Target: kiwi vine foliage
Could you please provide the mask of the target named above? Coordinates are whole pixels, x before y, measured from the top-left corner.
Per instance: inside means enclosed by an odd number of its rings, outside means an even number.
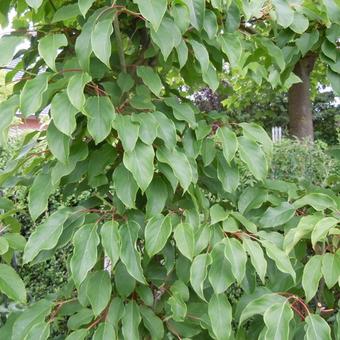
[[[28,210],[36,226],[27,241],[22,238],[15,216],[16,208],[11,200],[2,197],[0,291],[16,303],[0,333],[3,339],[148,339],[339,339],[340,315],[337,311],[339,298],[340,266],[339,235],[340,201],[335,190],[301,186],[267,178],[273,148],[271,140],[261,126],[252,123],[230,124],[222,112],[210,115],[201,112],[193,105],[179,83],[193,89],[205,83],[214,91],[218,89],[223,71],[233,72],[286,89],[299,80],[292,71],[296,62],[308,53],[317,53],[328,66],[327,76],[335,92],[339,93],[339,52],[336,48],[340,24],[340,8],[338,0],[311,1],[249,0],[147,0],[123,1],[3,0],[0,5],[0,19],[3,26],[12,9],[17,12],[13,32],[0,38],[0,66],[7,69],[6,81],[13,84],[13,94],[0,105],[0,141],[6,145],[8,129],[17,111],[27,117],[49,107],[50,121],[47,129],[28,134],[17,152],[0,174],[0,185],[5,188],[28,186]],[[38,301],[27,301],[24,283],[10,265],[14,251],[23,251],[23,263],[32,265],[50,259],[59,249],[72,246],[68,263],[69,281],[58,293]],[[66,196],[90,191],[90,197],[76,204],[48,212],[48,199],[57,190],[61,190]],[[240,186],[240,173],[246,167],[253,177],[252,185]],[[235,300],[229,293],[235,286],[242,294]],[[67,322],[67,334],[61,334],[59,325]],[[19,71],[23,71],[22,78],[14,78]],[[9,66],[14,58],[17,62],[13,68]]]

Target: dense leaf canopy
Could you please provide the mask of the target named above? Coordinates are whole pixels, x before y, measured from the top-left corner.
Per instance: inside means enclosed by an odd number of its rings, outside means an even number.
[[[11,314],[7,323],[0,331],[8,339],[47,339],[52,331],[58,333],[58,320],[67,317],[68,339],[113,339],[166,338],[228,339],[328,339],[339,334],[339,313],[324,313],[324,304],[336,301],[340,282],[339,223],[340,200],[333,192],[316,188],[307,192],[294,184],[266,179],[272,155],[272,142],[260,125],[246,123],[231,127],[223,114],[204,114],[194,107],[180,84],[195,88],[205,83],[213,90],[219,88],[222,71],[240,72],[259,82],[267,81],[274,87],[288,88],[299,80],[292,71],[296,62],[308,53],[318,53],[328,66],[328,78],[336,92],[340,92],[340,56],[337,48],[340,25],[340,6],[338,0],[251,0],[137,0],[131,1],[1,0],[0,19],[4,26],[9,13],[16,13],[12,32],[0,38],[0,66],[9,69],[5,80],[14,83],[13,95],[0,104],[0,134],[2,143],[6,143],[6,132],[18,109],[24,117],[39,113],[48,106],[51,119],[46,130],[32,132],[25,137],[21,148],[0,174],[0,185],[7,188],[17,185],[29,185],[28,207],[31,217],[37,224],[24,249],[23,262],[33,264],[47,260],[60,248],[72,244],[73,250],[69,259],[69,282],[56,296],[29,303],[24,310]],[[6,233],[0,237],[0,248],[4,263],[0,268],[0,290],[11,299],[24,304],[26,300],[23,284],[9,264],[14,250],[19,249],[19,236],[12,201],[0,200]],[[91,197],[77,206],[65,207],[47,213],[49,196],[58,189],[66,196],[89,191]],[[252,175],[254,185],[246,187],[240,181],[240,172],[246,170]],[[242,295],[237,304],[231,299],[230,289],[240,287]]]

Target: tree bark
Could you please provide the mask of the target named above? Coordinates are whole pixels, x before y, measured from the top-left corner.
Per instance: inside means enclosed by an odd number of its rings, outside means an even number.
[[[309,54],[298,61],[294,68],[294,72],[303,82],[295,84],[289,89],[288,96],[288,106],[289,122],[290,134],[300,139],[307,139],[313,140],[314,136],[312,106],[310,95],[310,75],[313,69],[317,56],[316,54]]]

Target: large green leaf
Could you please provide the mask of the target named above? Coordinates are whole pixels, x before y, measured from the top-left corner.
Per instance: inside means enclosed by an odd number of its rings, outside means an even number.
[[[97,224],[86,224],[78,230],[75,234],[73,238],[74,249],[73,254],[70,261],[70,267],[73,280],[78,287],[85,279],[89,271],[93,268],[97,261],[97,247],[100,241],[97,232]]]
[[[19,36],[2,36],[0,40],[0,50],[2,51],[0,57],[0,67],[5,67],[9,65],[12,60],[17,49],[20,45],[20,44],[24,43],[24,38]]]
[[[63,230],[63,225],[68,217],[70,216],[71,210],[68,208],[61,208],[51,215],[45,222],[41,224],[34,230],[29,239],[25,247],[23,259],[24,263],[27,263],[31,261],[43,250],[48,250],[52,249],[56,246],[61,235]]]
[[[134,340],[139,339],[139,332],[138,328],[141,321],[141,317],[139,307],[135,301],[131,301],[125,306],[125,310],[124,315],[122,319],[122,332],[125,340]]]
[[[153,312],[153,310],[144,306],[140,306],[140,312],[142,316],[143,323],[146,328],[150,333],[152,339],[159,340],[163,339],[164,335],[164,328],[162,320]]]
[[[48,199],[50,195],[54,190],[54,188],[51,182],[51,175],[47,173],[40,172],[35,178],[29,192],[28,199],[28,208],[31,216],[34,221],[46,210],[48,203]],[[44,190],[41,189],[44,188]]]
[[[85,104],[86,100],[84,93],[84,89],[86,84],[90,82],[92,78],[89,74],[85,73],[78,73],[76,74],[70,78],[67,88],[67,93],[69,100],[72,104],[77,110],[82,111]]]
[[[105,339],[115,340],[117,339],[116,336],[114,327],[108,322],[104,322],[100,323],[95,332],[92,338],[92,340],[107,340]]]
[[[207,50],[204,45],[192,39],[190,42],[191,46],[192,46],[195,57],[198,61],[201,67],[202,74],[208,71],[209,66],[210,62],[209,58],[209,54]]]
[[[216,132],[216,137],[217,141],[221,142],[223,151],[223,154],[227,162],[230,163],[232,159],[233,159],[238,148],[238,143],[237,138],[234,132],[229,128],[225,126],[224,127],[220,127]]]
[[[174,122],[167,117],[166,115],[161,112],[157,112],[157,111],[152,113],[154,117],[157,121],[159,125],[157,131],[158,137],[162,139],[165,143],[167,147],[167,148],[171,149],[175,147],[176,145],[176,128]]]
[[[49,148],[54,156],[62,163],[66,163],[69,156],[70,148],[70,138],[66,135],[61,132],[57,129],[52,121],[49,125],[46,135],[47,135],[47,140]]]
[[[25,286],[22,280],[13,268],[5,264],[0,264],[0,291],[4,294],[8,296],[9,298],[22,303],[26,303],[26,293]]]
[[[119,138],[122,144],[125,151],[133,151],[135,147],[138,138],[139,132],[139,124],[133,121],[130,116],[121,115],[117,115],[115,122],[114,121],[114,126],[118,133]]]
[[[116,115],[115,110],[111,102],[108,97],[97,96],[95,97],[89,97],[86,101],[85,108],[84,106],[85,111],[88,115],[87,127],[89,132],[94,139],[96,144],[98,144],[104,140],[109,134],[112,128],[112,123],[114,120]]]
[[[143,16],[144,17],[149,21],[150,21],[155,31],[157,31],[161,23],[167,8],[167,1],[165,0],[134,0],[138,5],[140,11]]]
[[[190,23],[191,21],[192,26],[198,30],[200,30],[203,28],[205,15],[205,8],[206,8],[204,0],[184,0],[185,4],[188,6],[190,18]]]
[[[291,25],[294,19],[294,10],[286,0],[273,0],[273,4],[275,8],[277,21],[278,21],[278,24],[285,28],[286,28]]]
[[[323,240],[327,235],[330,229],[337,225],[340,221],[337,219],[333,217],[325,217],[316,223],[311,235],[311,239],[313,247],[315,247],[316,243],[319,241]]]
[[[193,228],[190,223],[181,223],[175,228],[174,233],[174,238],[176,242],[177,247],[182,254],[187,258],[192,261],[194,255],[195,239]]]
[[[226,237],[224,240],[225,246],[225,257],[227,258],[231,265],[231,269],[233,274],[235,278],[239,284],[241,283],[245,275],[246,267],[247,257],[246,253],[241,244],[239,241],[233,238]]]
[[[220,40],[222,51],[227,55],[228,59],[229,62],[232,68],[237,68],[238,65],[240,61],[243,51],[243,50],[239,35],[236,33],[226,33],[222,35],[221,35],[219,40]]]
[[[113,26],[112,22],[113,18],[113,12],[111,11],[108,16],[102,15],[95,25],[92,32],[91,36],[91,40],[92,50],[99,60],[103,62],[106,66],[110,68],[111,44],[110,38],[113,32]]]
[[[91,7],[92,5],[95,1],[96,0],[79,0],[78,3],[78,4],[80,11],[85,18],[86,14]]]
[[[120,237],[118,229],[118,223],[114,221],[108,221],[102,225],[100,232],[101,236],[101,242],[104,248],[106,255],[110,257],[111,262],[111,266],[114,267],[117,262],[119,258],[120,246]]]
[[[125,168],[123,164],[120,164],[115,170],[113,174],[113,184],[117,195],[120,200],[129,208],[134,208],[135,206],[136,195],[138,190],[138,186],[131,173]]]
[[[31,80],[27,80],[20,94],[20,110],[23,115],[27,117],[36,113],[41,108],[43,101],[43,95],[46,91],[48,87],[48,82],[50,75],[49,73],[42,73]]]
[[[38,10],[38,8],[42,5],[43,1],[44,0],[25,0],[28,5],[36,10]]]
[[[330,289],[338,282],[340,275],[340,253],[338,252],[334,254],[330,253],[323,254],[322,257],[322,274],[324,278],[326,284],[329,289]]]
[[[263,251],[261,247],[258,242],[257,242],[245,237],[244,239],[243,237],[243,246],[247,253],[249,254],[251,262],[260,278],[263,283],[265,283],[265,277],[267,269],[267,262],[264,257]]]
[[[232,318],[232,308],[230,304],[228,299],[225,294],[214,294],[211,298],[208,305],[208,313],[211,324],[212,329],[214,334],[218,340],[225,340],[229,339],[232,331],[232,324],[231,326]]]
[[[133,150],[125,152],[123,158],[123,162],[125,166],[132,174],[137,184],[143,192],[147,189],[152,180],[154,173],[154,150],[151,145],[147,145],[141,142],[137,142]]]
[[[239,145],[239,152],[241,160],[247,165],[249,169],[256,179],[263,180],[267,175],[268,170],[268,166],[266,158],[264,153],[260,146],[254,141],[246,137],[238,137]]]
[[[292,219],[295,214],[295,209],[292,205],[287,202],[282,202],[279,206],[272,208],[274,207],[269,207],[265,212],[261,218],[260,221],[264,228],[269,227],[269,228],[278,226],[284,224],[290,220]]]
[[[50,34],[52,35],[47,35],[41,39],[39,40],[38,49],[40,55],[44,60],[49,68],[50,68],[54,71],[56,71],[56,67],[55,62],[57,56],[61,51],[61,47],[63,47],[67,46],[68,42],[66,36],[63,34]]]
[[[102,270],[100,271],[93,272],[88,275],[86,287],[86,294],[91,305],[94,315],[97,316],[103,311],[108,304],[110,300],[111,296],[112,286],[109,274],[106,270]],[[100,293],[98,293],[98,288],[100,288]]]
[[[19,99],[17,95],[15,95],[0,103],[0,146],[3,146],[7,144],[8,138],[8,131],[14,117],[19,105]]]
[[[194,127],[196,126],[196,122],[195,113],[192,108],[190,104],[186,103],[180,103],[176,97],[170,97],[165,99],[165,103],[173,109],[173,113],[176,119],[182,121],[186,121],[190,126]]]
[[[145,228],[145,247],[148,254],[151,257],[160,252],[164,247],[172,231],[172,226],[171,215],[166,216],[165,218],[161,215],[159,216],[155,216],[150,219]]]
[[[211,259],[210,254],[203,254],[196,256],[193,261],[190,270],[190,282],[192,287],[197,294],[201,299],[205,300],[204,294],[203,291],[204,286],[204,282],[207,276],[208,267],[211,263]]]
[[[326,340],[331,340],[331,331],[329,326],[325,320],[319,315],[315,314],[310,314],[306,317],[305,322],[305,340],[315,340],[319,339]]]
[[[143,81],[146,86],[157,96],[159,96],[163,86],[161,80],[159,76],[151,67],[143,66],[139,66],[137,69],[137,74]]]
[[[294,202],[294,207],[298,209],[306,205],[308,205],[312,206],[315,210],[320,211],[324,210],[325,209],[332,209],[336,210],[337,208],[336,202],[335,202],[333,198],[326,194],[320,193],[310,193],[312,194],[307,194],[307,195]]]
[[[152,181],[147,190],[146,191],[147,202],[146,207],[146,215],[149,217],[160,214],[163,210],[166,204],[166,202],[168,198],[168,189],[166,184],[161,177],[155,177]]]
[[[263,319],[264,317],[264,322],[267,328],[265,335],[265,339],[272,340],[270,339],[275,339],[289,340],[290,331],[290,322],[294,316],[293,312],[287,301],[287,302],[283,303],[278,303],[274,304],[268,308],[264,314]]]
[[[187,190],[193,179],[192,176],[192,169],[188,160],[185,154],[176,149],[170,150],[165,147],[157,148],[157,159],[161,162],[168,164],[172,169],[176,177],[179,181],[184,191],[188,191]]]
[[[141,265],[141,256],[137,249],[136,244],[140,227],[136,222],[131,221],[122,225],[119,230],[121,241],[120,257],[122,262],[125,264],[126,268],[130,275],[140,282],[144,284],[146,283],[145,279]]]
[[[76,127],[76,121],[75,117],[78,111],[71,103],[66,93],[64,92],[60,92],[54,96],[51,105],[51,115],[53,119],[54,125],[63,133],[69,136],[71,136]]]
[[[322,276],[322,272],[321,270],[323,257],[320,255],[316,255],[311,257],[305,266],[303,270],[302,281],[302,286],[305,292],[306,296],[306,301],[309,302],[315,295],[318,289],[319,283],[320,280]]]
[[[238,203],[238,207],[239,211],[243,214],[250,210],[258,208],[267,200],[268,194],[264,189],[262,189],[255,187],[248,187],[241,193],[239,199]]]

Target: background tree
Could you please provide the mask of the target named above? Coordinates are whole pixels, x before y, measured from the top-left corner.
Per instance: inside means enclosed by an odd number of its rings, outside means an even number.
[[[22,69],[25,73],[13,86],[13,95],[0,104],[0,127],[2,142],[6,142],[6,132],[18,108],[24,116],[36,114],[49,105],[51,121],[46,131],[35,131],[24,138],[22,146],[0,174],[0,186],[7,188],[23,185],[29,186],[28,207],[31,218],[38,224],[27,241],[23,241],[15,218],[16,208],[10,199],[1,199],[2,209],[0,290],[11,299],[21,304],[22,308],[11,313],[0,334],[7,339],[46,339],[50,336],[77,339],[201,338],[230,339],[286,338],[327,339],[338,335],[340,315],[337,311],[340,254],[338,250],[339,198],[332,191],[312,187],[310,191],[291,183],[266,179],[272,154],[272,143],[265,131],[257,124],[243,123],[233,126],[224,114],[200,112],[189,100],[185,85],[200,88],[204,82],[214,91],[218,88],[226,59],[233,70],[288,87],[297,80],[293,73],[296,38],[301,33],[293,33],[293,40],[276,37],[274,28],[312,22],[316,11],[321,13],[328,31],[336,24],[338,5],[334,0],[326,0],[321,4],[310,1],[290,8],[295,23],[282,22],[288,7],[261,0],[253,1],[192,0],[80,1],[6,0],[1,4],[2,18],[15,9],[18,18],[14,32],[1,38],[0,66],[8,66],[13,57],[22,59],[6,77],[12,83],[17,72]],[[69,282],[56,294],[37,301],[27,301],[24,284],[10,265],[14,251],[23,249],[23,263],[32,265],[49,259],[58,250],[69,245],[73,247],[68,262]],[[65,195],[91,193],[84,201],[59,208],[46,214],[49,198],[58,189]],[[252,186],[240,182],[240,172],[248,171]],[[340,76],[329,69],[332,85]],[[266,34],[254,35],[253,23]],[[17,51],[28,38],[30,47]],[[67,323],[67,333],[62,333],[61,322]],[[230,294],[230,287],[238,290],[238,296]]]

